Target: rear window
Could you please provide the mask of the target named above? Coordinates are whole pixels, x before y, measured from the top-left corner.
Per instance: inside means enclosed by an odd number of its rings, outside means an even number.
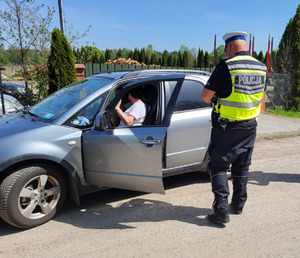
[[[175,105],[174,112],[177,111],[183,111],[197,109],[202,108],[211,107],[211,104],[207,103],[204,102],[201,98],[202,90],[204,89],[204,85],[199,82],[190,80],[185,80],[182,86]]]

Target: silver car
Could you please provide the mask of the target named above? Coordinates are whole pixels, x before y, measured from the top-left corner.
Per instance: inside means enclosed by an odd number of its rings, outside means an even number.
[[[14,97],[6,94],[3,94],[4,105],[5,113],[5,114],[9,114],[17,112],[23,109],[24,108],[22,104]],[[0,118],[3,114],[3,110],[2,106],[1,95],[0,96]]]
[[[75,204],[79,204],[79,199],[81,195],[109,187],[147,192],[164,193],[163,177],[193,171],[207,171],[207,155],[211,126],[210,122],[211,106],[201,100],[201,92],[209,77],[209,73],[197,71],[140,70],[142,71],[101,73],[79,81],[56,92],[34,106],[14,115],[0,118],[0,161],[0,215],[3,220],[12,225],[21,228],[35,227],[52,219],[64,202],[68,193]],[[121,98],[126,108],[128,90],[140,86],[144,93],[143,100],[150,108],[143,125],[132,127],[119,127],[119,119],[114,108]]]

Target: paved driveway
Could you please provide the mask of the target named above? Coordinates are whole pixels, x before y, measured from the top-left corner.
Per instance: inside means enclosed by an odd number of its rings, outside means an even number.
[[[68,206],[53,220],[39,227],[23,231],[11,227],[0,221],[0,257],[144,257],[277,257],[300,257],[300,201],[299,197],[300,175],[299,165],[300,155],[300,137],[291,137],[286,139],[266,140],[262,139],[256,142],[250,178],[248,186],[249,192],[249,198],[242,215],[231,215],[231,222],[225,227],[216,226],[207,221],[205,217],[211,210],[211,203],[213,198],[208,177],[200,173],[194,173],[165,179],[166,195],[140,193],[117,190],[110,190],[89,195],[83,198],[81,207]]]

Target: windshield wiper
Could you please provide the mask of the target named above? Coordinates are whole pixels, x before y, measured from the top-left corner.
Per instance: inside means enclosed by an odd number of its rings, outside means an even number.
[[[28,112],[31,116],[35,116],[33,117],[39,118],[39,116],[34,113],[33,113],[29,111]]]
[[[27,107],[23,109],[23,113],[26,114],[28,114],[34,117],[39,118],[39,116],[34,113],[33,113],[30,111],[29,111],[28,107]]]

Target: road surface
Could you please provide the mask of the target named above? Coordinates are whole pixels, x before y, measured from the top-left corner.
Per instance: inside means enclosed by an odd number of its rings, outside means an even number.
[[[242,215],[230,215],[231,221],[224,227],[214,225],[205,219],[206,215],[210,213],[213,197],[208,177],[201,173],[193,173],[165,179],[166,195],[140,193],[113,189],[89,195],[82,198],[80,208],[69,205],[51,221],[39,227],[24,231],[11,227],[0,220],[0,257],[132,257],[244,257],[300,257],[300,137],[287,138],[271,140],[260,140],[256,142],[248,187],[249,196]]]

